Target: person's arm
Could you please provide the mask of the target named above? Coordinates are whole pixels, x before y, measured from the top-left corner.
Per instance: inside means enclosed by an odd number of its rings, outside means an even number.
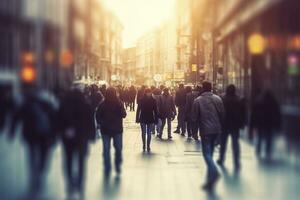
[[[174,117],[178,114],[177,113],[175,103],[173,98],[171,98],[172,108],[173,112],[175,116]]]
[[[156,125],[158,122],[158,110],[157,103],[154,99],[154,109],[153,107],[155,121]]]
[[[140,123],[141,107],[141,104],[139,103],[137,108],[136,115],[136,123]]]
[[[124,103],[121,102],[120,104],[121,106],[121,114],[122,118],[126,118],[127,114],[124,106]]]

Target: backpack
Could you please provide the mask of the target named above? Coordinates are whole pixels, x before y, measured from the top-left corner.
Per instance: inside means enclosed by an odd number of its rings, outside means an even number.
[[[31,108],[32,126],[33,129],[35,133],[44,135],[48,135],[51,134],[52,129],[51,110],[51,106],[49,105],[45,102],[35,101],[36,102],[32,102]]]

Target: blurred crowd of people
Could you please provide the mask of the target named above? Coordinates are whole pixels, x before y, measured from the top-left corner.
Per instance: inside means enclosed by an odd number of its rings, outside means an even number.
[[[169,88],[163,85],[156,87],[142,86],[138,88],[134,86],[126,87],[122,86],[110,87],[93,85],[85,87],[83,91],[77,88],[72,88],[67,91],[58,90],[54,93],[39,89],[32,85],[24,86],[22,100],[19,104],[13,105],[12,101],[9,101],[11,94],[7,93],[0,98],[1,108],[0,125],[4,126],[6,116],[11,116],[9,135],[12,139],[20,129],[25,143],[28,148],[29,180],[32,192],[43,186],[43,180],[52,147],[60,140],[64,151],[66,189],[71,196],[76,192],[82,194],[84,190],[85,165],[88,153],[89,145],[101,134],[103,145],[104,171],[105,177],[109,178],[112,170],[110,150],[112,140],[115,151],[115,159],[114,164],[117,177],[121,174],[123,139],[123,120],[127,115],[126,110],[135,111],[135,104],[137,104],[136,117],[136,122],[140,124],[143,152],[151,152],[151,138],[153,134],[159,139],[163,139],[165,126],[167,126],[167,139],[172,140],[172,121],[177,117],[178,124],[174,132],[197,142],[201,141],[203,156],[208,168],[207,181],[203,188],[209,190],[213,189],[220,176],[213,158],[214,147],[220,144],[220,155],[217,162],[220,166],[224,166],[227,142],[229,135],[232,139],[232,148],[235,171],[237,172],[241,169],[239,140],[240,130],[248,124],[250,128],[249,138],[253,138],[255,131],[258,139],[256,151],[259,158],[262,154],[261,149],[264,144],[266,159],[271,159],[272,145],[272,139],[276,130],[280,129],[280,110],[278,104],[270,91],[262,91],[258,98],[253,101],[251,112],[247,112],[246,100],[238,96],[236,87],[232,85],[228,86],[224,95],[213,94],[213,87],[211,83],[206,81],[193,87],[180,84],[178,88]]]

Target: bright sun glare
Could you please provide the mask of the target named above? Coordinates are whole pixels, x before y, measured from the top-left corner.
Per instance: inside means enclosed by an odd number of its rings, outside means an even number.
[[[174,0],[104,0],[105,4],[118,16],[123,24],[124,28],[123,37],[123,46],[126,47],[134,46],[136,40],[143,34],[161,24],[165,21],[169,19],[174,11]]]

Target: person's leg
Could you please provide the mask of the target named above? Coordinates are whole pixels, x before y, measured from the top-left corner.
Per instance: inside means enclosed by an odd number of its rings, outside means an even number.
[[[162,121],[159,117],[158,122],[156,126],[156,129],[158,137],[160,134],[161,136],[161,131]]]
[[[151,131],[153,124],[147,124],[147,131],[146,129],[147,133],[147,150],[148,152],[152,149],[150,147],[151,141]]]
[[[214,144],[216,137],[216,135],[205,135],[201,137],[202,145],[202,150],[204,159],[206,163],[208,169],[207,180],[207,184],[209,187],[213,186],[214,182],[217,180],[218,174],[217,168],[214,162],[213,157],[213,150]]]
[[[221,137],[220,153],[220,156],[218,161],[217,161],[219,165],[223,165],[225,160],[225,155],[226,151],[227,143],[229,133],[228,131],[224,131],[226,132],[222,133],[220,137]]]
[[[191,136],[192,138],[192,122],[189,118],[186,124],[187,124],[187,131],[189,139]]]
[[[234,162],[235,170],[239,170],[240,168],[240,153],[239,136],[239,130],[235,130],[231,133],[232,141],[232,147]]]
[[[182,107],[181,105],[178,109],[178,115],[179,127],[181,130],[182,135],[184,135],[186,131],[185,114],[183,105]]]
[[[271,160],[272,158],[272,150],[273,138],[273,134],[271,130],[267,130],[269,131],[266,131],[265,136],[266,148],[265,146],[266,150],[266,158],[267,160]]]
[[[146,149],[146,135],[147,129],[145,128],[147,128],[146,124],[142,123],[140,124],[141,128],[142,136],[143,150],[144,152]]]
[[[175,131],[173,132],[176,133],[180,133],[180,121],[179,112],[179,108],[178,106],[178,110],[177,121],[177,126]]]
[[[166,118],[162,118],[164,119],[161,119],[161,124],[160,133],[160,137],[162,137],[164,129],[166,122]]]
[[[73,150],[69,145],[65,144],[64,146],[65,162],[65,173],[67,181],[67,186],[68,192],[72,192],[74,185],[73,168]]]
[[[198,123],[196,122],[192,122],[192,133],[193,137],[197,142],[199,139],[199,130]]]
[[[257,132],[258,133],[257,136],[256,152],[256,155],[259,159],[261,156],[261,144],[262,146],[263,135],[262,130],[258,129]]]
[[[84,187],[85,171],[86,161],[87,149],[87,145],[89,144],[86,144],[82,147],[83,148],[79,150],[78,155],[79,153],[78,158],[78,182],[77,186],[80,192],[82,193],[84,191]]]
[[[171,118],[167,118],[167,124],[168,128],[167,126],[168,132],[168,138],[171,139],[172,138],[171,133]]]
[[[109,175],[111,171],[111,159],[110,155],[111,141],[111,137],[107,135],[103,134],[102,133],[103,149],[103,153],[104,165],[104,169],[105,175]]]
[[[119,175],[121,172],[122,156],[123,140],[123,135],[121,134],[119,134],[113,137],[113,143],[115,150],[115,165],[116,171]]]

